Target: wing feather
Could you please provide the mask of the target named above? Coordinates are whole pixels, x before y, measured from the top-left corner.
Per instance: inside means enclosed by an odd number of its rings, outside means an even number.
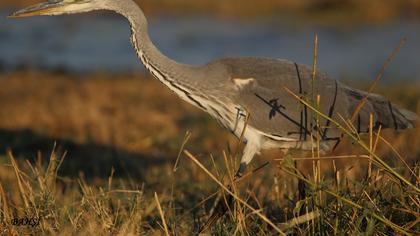
[[[241,78],[245,80],[237,81],[241,89],[231,98],[234,102],[243,107],[250,113],[249,124],[269,136],[281,139],[309,140],[311,133],[315,136],[317,132],[323,140],[335,140],[341,138],[341,132],[326,119],[320,119],[320,128],[316,129],[316,117],[311,110],[285,91],[285,87],[294,93],[307,99],[311,99],[313,89],[315,97],[320,96],[320,111],[338,121],[342,121],[341,117],[350,119],[359,102],[367,94],[362,91],[350,88],[329,77],[319,70],[312,89],[312,69],[309,67],[285,60],[258,58],[240,58],[238,59],[224,59],[218,62],[223,64],[228,68],[231,78]],[[394,105],[380,95],[372,94],[365,105],[361,110],[354,124],[359,132],[363,133],[368,131],[370,114],[374,114],[374,124],[387,128],[405,129],[413,126],[413,122],[408,119],[408,113],[412,120],[418,119],[413,114]]]

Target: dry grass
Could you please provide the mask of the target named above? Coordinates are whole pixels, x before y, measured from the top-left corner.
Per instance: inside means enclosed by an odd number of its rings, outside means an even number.
[[[221,185],[233,184],[228,173],[232,173],[240,155],[237,141],[203,113],[183,103],[156,81],[139,75],[123,76],[96,75],[78,78],[68,75],[21,72],[0,75],[0,234],[76,234],[125,235],[140,234],[161,235],[167,233],[171,235],[190,235],[204,225],[214,202],[210,195],[219,191]],[[386,131],[380,132],[410,167],[405,166],[387,144],[371,134],[376,152],[365,151],[360,142],[369,144],[369,137],[359,140],[347,139],[329,158],[325,158],[314,176],[312,153],[292,152],[285,156],[278,151],[266,152],[254,162],[254,168],[269,160],[270,164],[235,185],[232,192],[239,201],[227,216],[206,233],[222,235],[273,235],[278,230],[286,233],[305,234],[360,234],[375,235],[420,233],[420,198],[416,189],[404,183],[394,173],[398,173],[419,189],[420,170],[418,163],[420,156],[420,133],[418,128],[400,133]],[[409,84],[378,89],[398,103],[415,110],[420,96],[420,86]],[[33,217],[41,220],[37,226],[14,226],[11,221],[16,217]],[[394,168],[389,170],[374,160],[370,178],[366,180],[369,157],[375,155],[381,158]],[[182,145],[190,155],[181,154],[176,172],[172,171]],[[189,141],[183,146],[186,130],[193,131]],[[13,152],[5,152],[9,147]]]

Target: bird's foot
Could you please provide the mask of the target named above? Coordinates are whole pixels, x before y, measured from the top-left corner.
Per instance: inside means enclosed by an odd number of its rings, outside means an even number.
[[[232,209],[233,205],[235,201],[233,196],[229,194],[226,198],[222,197],[218,202],[215,208],[213,213],[207,221],[205,225],[199,230],[199,233],[202,233],[214,224],[221,218],[225,215],[228,210]],[[238,170],[235,175],[233,181],[234,184],[236,182],[243,177],[247,166],[245,163],[241,163]],[[232,185],[229,185],[228,188],[229,191],[232,191]]]
[[[236,181],[242,177],[243,177],[245,171],[247,166],[245,163],[240,163],[240,164],[239,168],[234,177],[234,181]]]

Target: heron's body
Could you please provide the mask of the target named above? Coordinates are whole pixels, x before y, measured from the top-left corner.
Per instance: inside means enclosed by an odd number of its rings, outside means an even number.
[[[325,151],[330,150],[341,137],[341,132],[326,120],[321,118],[319,129],[315,127],[316,122],[310,109],[288,93],[285,88],[302,97],[320,95],[320,110],[332,118],[338,120],[350,118],[358,105],[366,93],[346,86],[318,71],[312,84],[312,69],[306,66],[297,64],[291,61],[265,58],[230,58],[217,60],[203,66],[191,66],[178,63],[163,55],[154,45],[149,37],[147,21],[141,9],[131,0],[66,0],[64,1],[54,1],[30,7],[18,12],[13,16],[53,15],[77,13],[103,9],[117,12],[127,18],[130,23],[132,31],[132,42],[139,58],[152,75],[174,92],[181,98],[211,115],[238,138],[243,137],[246,143],[241,163],[245,166],[252,160],[253,156],[263,149],[280,148],[287,149],[294,148],[308,150],[312,147],[311,138],[319,137],[321,148]],[[417,118],[415,114],[397,107],[386,99],[378,95],[370,95],[365,105],[358,114],[355,124],[356,129],[360,133],[368,132],[370,114],[373,114],[375,127],[402,129],[413,127]]]

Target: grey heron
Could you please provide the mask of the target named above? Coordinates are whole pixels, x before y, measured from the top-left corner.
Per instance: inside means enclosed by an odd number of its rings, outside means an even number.
[[[149,38],[147,20],[141,8],[132,0],[52,0],[47,2],[31,6],[16,12],[10,17],[26,17],[40,15],[52,15],[73,14],[99,10],[113,11],[125,17],[131,25],[131,40],[138,57],[151,74],[175,93],[182,99],[206,112],[245,143],[241,163],[236,175],[241,176],[255,155],[265,149],[294,149],[311,150],[313,138],[317,138],[323,151],[331,150],[341,137],[342,132],[327,119],[322,120],[319,128],[315,127],[315,121],[308,106],[286,92],[285,88],[302,97],[315,93],[320,96],[319,110],[332,119],[350,118],[362,99],[367,98],[365,105],[359,110],[354,123],[358,133],[369,133],[370,116],[372,113],[374,128],[392,128],[399,130],[415,127],[417,115],[397,106],[382,96],[368,93],[349,87],[329,77],[320,71],[316,73],[315,84],[312,79],[312,68],[288,60],[264,58],[228,58],[216,60],[202,66],[193,66],[179,63],[162,54]]]

